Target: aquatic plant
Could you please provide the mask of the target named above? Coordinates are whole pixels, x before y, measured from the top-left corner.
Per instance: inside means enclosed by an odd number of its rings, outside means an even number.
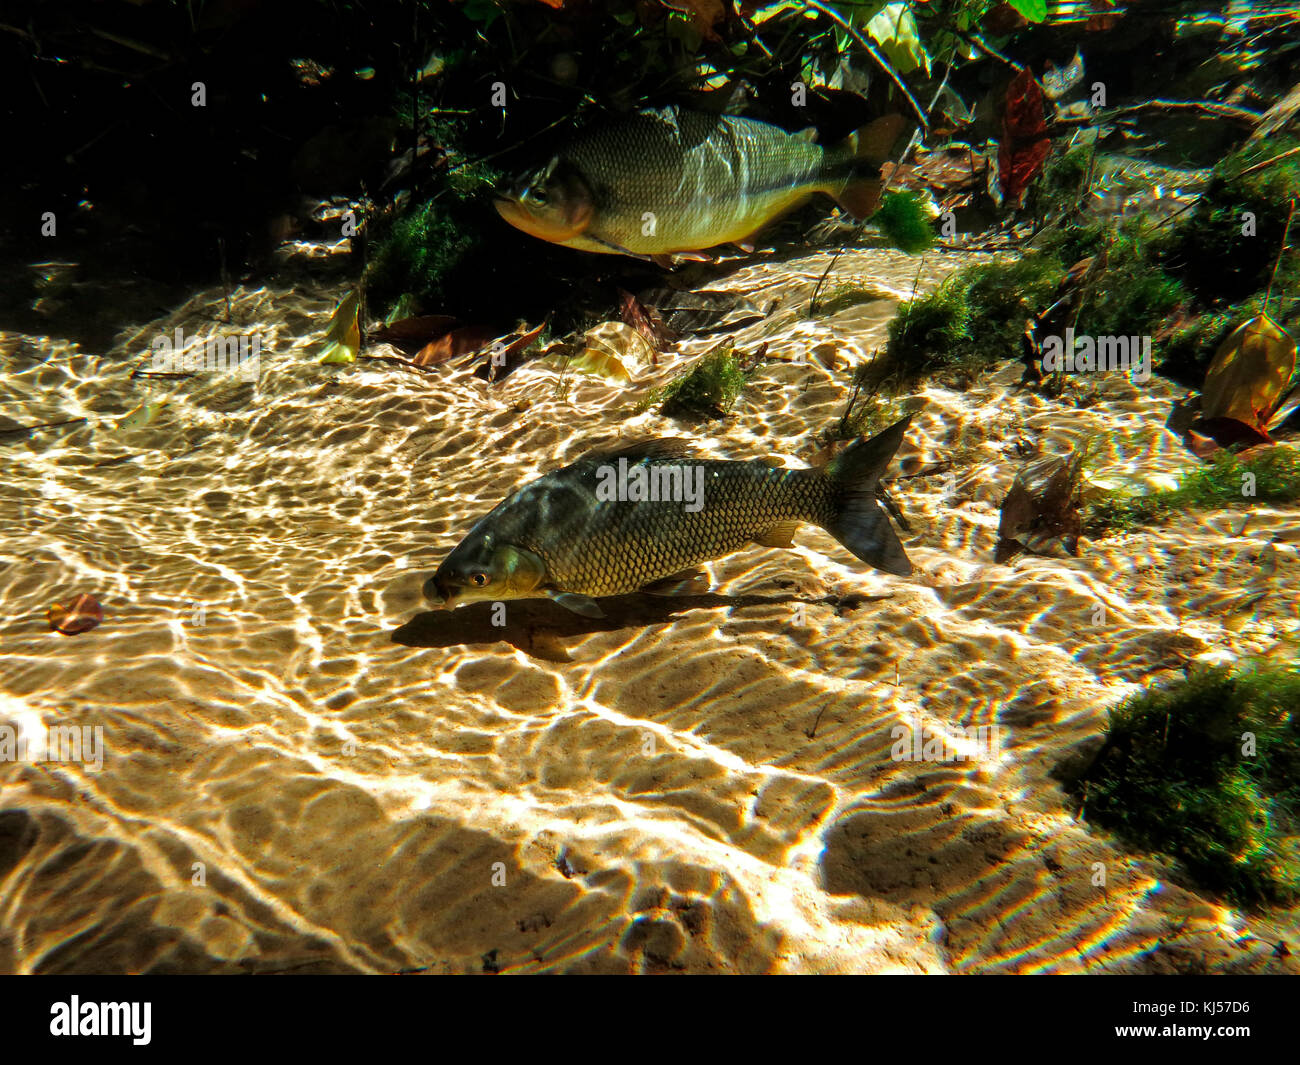
[[[1251,143],[1224,158],[1213,170],[1211,181],[1189,216],[1174,226],[1163,261],[1167,269],[1181,279],[1202,301],[1239,301],[1266,287],[1281,242],[1291,199],[1300,199],[1300,154],[1257,169],[1251,169],[1300,144],[1300,138],[1279,136]]]
[[[1196,880],[1238,904],[1290,903],[1300,896],[1300,673],[1295,669],[1215,668],[1199,669],[1174,684],[1150,686],[1111,709],[1104,744],[1089,768],[1070,785],[1088,821],[1111,831],[1126,844],[1176,857]]]
[[[909,376],[952,366],[978,368],[1018,354],[1025,321],[1050,302],[1066,272],[1055,256],[1032,253],[1016,261],[981,264],[953,274],[925,297],[905,303],[889,327],[888,362],[901,374]]]
[[[1210,463],[1187,474],[1176,488],[1142,494],[1109,490],[1093,497],[1085,509],[1084,530],[1089,536],[1097,537],[1151,525],[1178,511],[1247,506],[1259,503],[1292,503],[1300,501],[1300,451],[1279,445],[1244,458],[1226,451],[1218,452]],[[1248,483],[1254,494],[1244,494],[1243,489]],[[1254,477],[1250,482],[1243,475]]]
[[[679,417],[721,417],[731,410],[750,374],[744,369],[731,341],[726,341],[697,360],[694,365],[669,383],[653,391],[638,407],[639,411],[660,403],[660,414]]]
[[[893,246],[909,254],[916,254],[932,248],[934,241],[934,233],[924,196],[915,192],[890,191],[883,196],[879,209],[872,220]]]
[[[869,362],[855,366],[852,374],[850,395],[840,416],[827,425],[817,436],[818,443],[825,446],[837,441],[847,441],[874,434],[899,420],[905,412],[903,399],[899,396],[882,394],[881,382],[873,371],[873,364]]]

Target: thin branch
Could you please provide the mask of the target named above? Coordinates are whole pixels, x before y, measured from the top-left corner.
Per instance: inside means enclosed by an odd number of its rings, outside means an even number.
[[[908,102],[921,126],[928,131],[929,127],[926,114],[901,77],[893,68],[883,54],[855,28],[837,12],[816,0],[804,0],[805,5],[825,15],[847,32],[853,40],[869,54],[890,79]]]

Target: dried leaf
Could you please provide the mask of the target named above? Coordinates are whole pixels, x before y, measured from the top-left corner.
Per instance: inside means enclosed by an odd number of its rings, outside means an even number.
[[[1204,419],[1232,418],[1267,437],[1267,424],[1280,405],[1295,368],[1297,356],[1297,343],[1276,323],[1265,314],[1245,321],[1222,343],[1207,372],[1202,399]]]
[[[619,289],[620,301],[620,317],[624,323],[634,328],[644,337],[651,347],[653,362],[657,366],[657,358],[653,358],[654,352],[670,350],[673,346],[673,335],[657,313],[646,308],[632,293]]]
[[[1066,456],[1052,456],[1028,463],[1019,472],[1002,506],[999,529],[1000,542],[995,557],[999,562],[1009,558],[1019,547],[1036,554],[1077,554],[1081,522],[1077,500],[1083,461],[1076,452]]]
[[[405,318],[392,322],[375,330],[369,334],[371,339],[393,344],[400,347],[407,346],[422,347],[446,333],[457,326],[458,320],[452,316],[442,315],[426,315]]]
[[[475,371],[477,376],[485,377],[490,382],[505,377],[523,361],[522,356],[527,349],[540,335],[547,325],[545,320],[533,329],[515,333],[496,339],[486,351],[486,365]]]

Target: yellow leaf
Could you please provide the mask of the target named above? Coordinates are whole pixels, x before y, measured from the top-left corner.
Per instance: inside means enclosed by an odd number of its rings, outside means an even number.
[[[360,305],[360,289],[355,289],[339,304],[332,317],[321,347],[320,364],[349,364],[355,361],[360,347],[360,331],[358,318]]]
[[[653,351],[647,341],[633,328],[621,322],[609,321],[589,330],[584,336],[581,348],[568,365],[573,370],[625,384],[631,383],[632,371],[652,362]]]
[[[1220,346],[1207,372],[1202,399],[1202,411],[1206,419],[1225,417],[1234,419],[1262,432],[1279,403],[1294,371],[1297,357],[1297,345],[1287,332],[1265,314],[1244,322]]]

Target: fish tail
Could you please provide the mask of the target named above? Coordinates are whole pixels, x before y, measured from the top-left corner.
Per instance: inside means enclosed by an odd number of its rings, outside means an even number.
[[[889,159],[894,144],[907,122],[901,114],[889,114],[881,117],[852,133],[839,146],[835,153],[839,158],[847,160],[855,172],[835,189],[829,190],[840,207],[860,220],[873,214],[879,205],[883,185],[879,175],[881,166]]]
[[[827,466],[824,475],[832,482],[837,500],[834,515],[824,528],[859,559],[882,571],[900,576],[911,575],[912,565],[877,496],[877,485],[902,441],[911,419],[909,415],[872,438],[856,440]]]

